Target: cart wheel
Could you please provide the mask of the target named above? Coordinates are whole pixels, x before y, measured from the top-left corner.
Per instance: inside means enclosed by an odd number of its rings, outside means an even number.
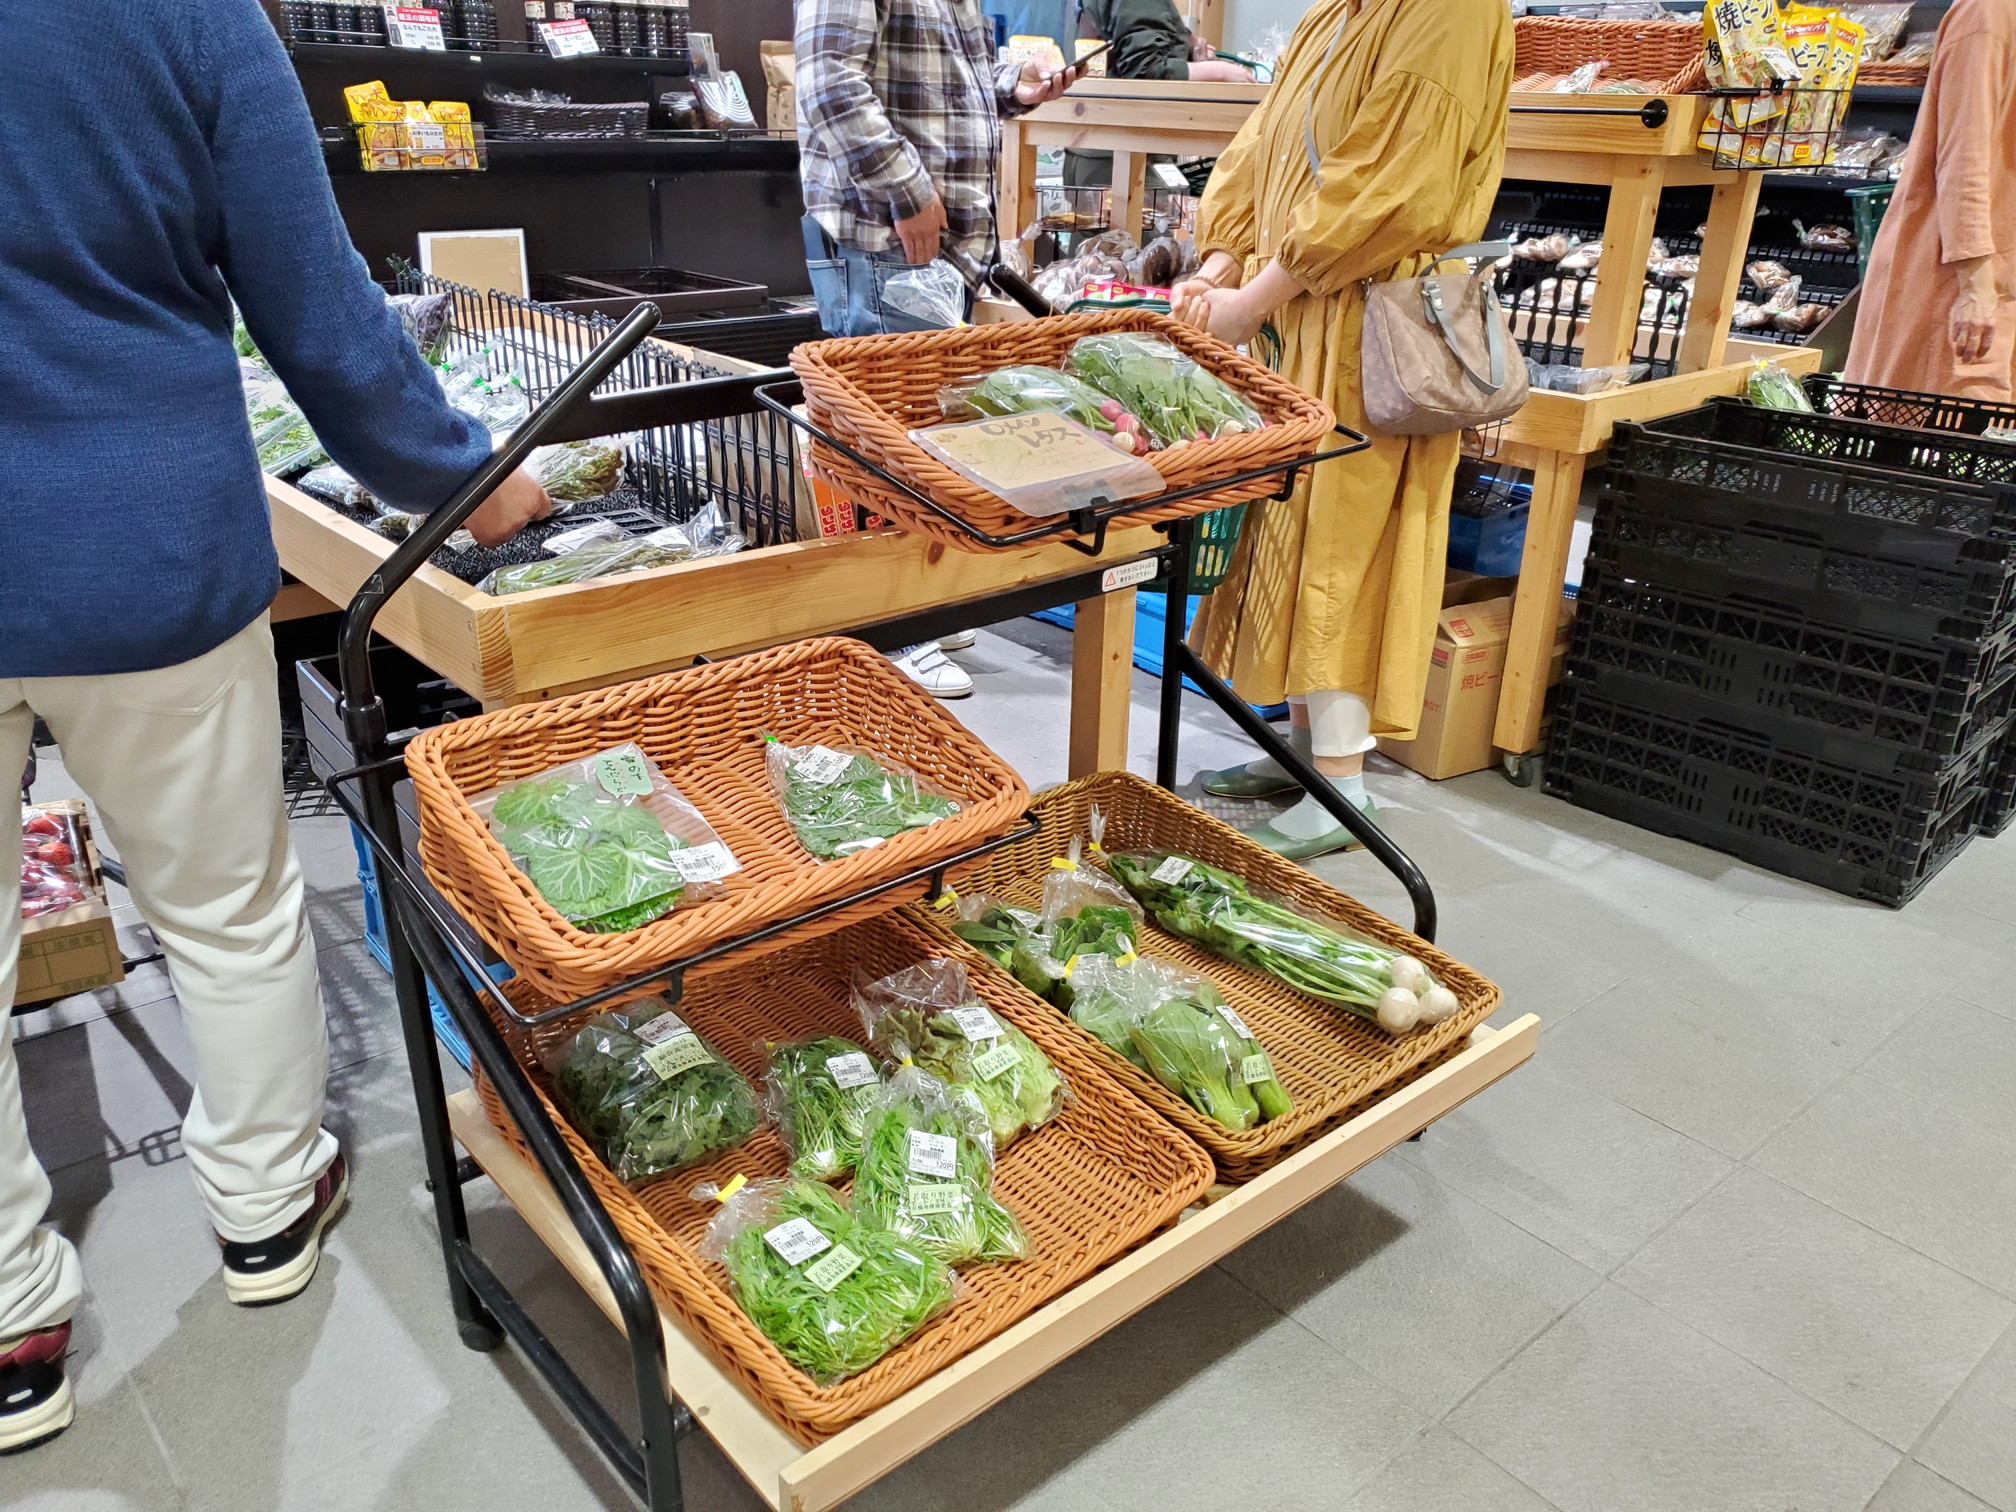
[[[1501,773],[1514,787],[1527,788],[1533,787],[1539,777],[1540,759],[1537,755],[1525,755],[1507,752],[1501,754]]]
[[[478,1352],[493,1352],[504,1343],[504,1334],[494,1326],[480,1321],[472,1320],[462,1322],[457,1326],[461,1342],[470,1350]]]

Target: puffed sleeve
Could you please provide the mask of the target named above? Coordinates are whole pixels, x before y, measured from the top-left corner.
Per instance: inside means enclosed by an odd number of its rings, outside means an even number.
[[[1206,257],[1213,251],[1223,251],[1243,262],[1257,251],[1256,233],[1258,184],[1255,165],[1264,106],[1251,112],[1226,150],[1218,157],[1199,207],[1196,236],[1199,254]]]
[[[1309,292],[1331,295],[1418,253],[1441,250],[1458,207],[1461,173],[1477,115],[1442,84],[1410,71],[1393,69],[1377,81],[1322,162],[1320,184],[1296,205],[1275,261]]]
[[[2011,71],[2007,46],[1993,36],[1971,35],[1941,41],[1926,96],[1937,103],[1936,126],[1937,135],[1936,194],[1942,261],[1951,263],[1997,254],[1993,209],[1997,197],[2010,191],[2007,185],[1995,183],[1994,146],[2004,126]]]

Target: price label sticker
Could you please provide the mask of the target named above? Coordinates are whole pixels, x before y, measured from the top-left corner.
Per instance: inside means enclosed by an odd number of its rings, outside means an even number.
[[[977,1004],[951,1009],[949,1014],[969,1042],[997,1039],[1003,1034],[999,1023],[988,1008]]]
[[[908,1169],[917,1175],[948,1180],[957,1176],[957,1142],[953,1136],[935,1134],[913,1128],[908,1133]]]
[[[713,841],[699,845],[674,849],[670,854],[670,863],[685,882],[700,883],[715,881],[740,871],[742,867],[723,842]]]
[[[672,1038],[645,1051],[642,1059],[662,1081],[668,1081],[687,1070],[714,1061],[714,1055],[697,1036],[689,1032]]]
[[[863,1258],[845,1245],[836,1245],[830,1253],[805,1268],[803,1273],[806,1279],[823,1291],[830,1292],[863,1264]]]
[[[598,54],[600,49],[587,20],[569,19],[542,23],[539,28],[542,40],[550,54],[557,58]]]
[[[691,1028],[675,1013],[665,1012],[634,1027],[632,1033],[648,1046],[658,1046],[677,1036],[691,1034]]]
[[[446,130],[443,124],[435,122],[406,122],[407,146],[411,152],[445,152],[447,147]]]
[[[652,790],[650,765],[642,753],[632,746],[603,753],[596,758],[594,769],[597,782],[612,796],[648,796]]]
[[[1168,857],[1151,872],[1152,880],[1166,884],[1173,884],[1182,880],[1193,869],[1194,863],[1185,858],[1173,855]]]
[[[912,1183],[908,1185],[905,1207],[912,1216],[927,1216],[955,1212],[963,1208],[969,1199],[965,1186],[956,1183]]]
[[[1018,1065],[1019,1055],[1013,1046],[1005,1043],[974,1057],[972,1064],[973,1071],[981,1080],[994,1080]]]
[[[801,780],[813,786],[827,786],[837,782],[845,773],[853,760],[846,753],[822,746],[815,746],[796,753],[791,762],[791,771]]]
[[[828,1057],[826,1067],[836,1086],[842,1090],[851,1090],[876,1084],[879,1078],[871,1058],[864,1052],[856,1051]]]
[[[831,1247],[831,1242],[815,1225],[803,1218],[794,1218],[765,1231],[764,1239],[787,1264],[796,1265],[817,1255]]]
[[[1219,1004],[1217,1010],[1221,1017],[1240,1038],[1247,1039],[1257,1039],[1241,1016],[1227,1005]]]
[[[1244,1083],[1250,1086],[1271,1079],[1271,1069],[1267,1056],[1257,1053],[1243,1057],[1240,1066],[1240,1071]]]
[[[393,47],[415,50],[446,51],[446,45],[438,11],[422,7],[386,6],[384,10],[388,44]]]

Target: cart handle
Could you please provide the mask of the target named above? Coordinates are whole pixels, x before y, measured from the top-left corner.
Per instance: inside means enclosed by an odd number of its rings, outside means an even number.
[[[354,748],[368,760],[384,755],[387,725],[383,702],[377,696],[368,652],[372,624],[388,600],[538,446],[561,438],[563,425],[605,379],[654,331],[662,317],[655,303],[640,304],[547,398],[537,405],[506,442],[368,576],[346,609],[338,638],[339,693],[346,732]]]

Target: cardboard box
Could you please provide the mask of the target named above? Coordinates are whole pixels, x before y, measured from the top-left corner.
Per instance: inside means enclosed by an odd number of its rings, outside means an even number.
[[[23,921],[15,1007],[64,997],[94,988],[116,984],[124,979],[123,957],[116,936],[110,910],[103,902],[93,901],[55,913]]]
[[[1380,737],[1379,752],[1431,779],[1439,780],[1489,768],[1498,758],[1492,738],[1509,637],[1516,579],[1459,576],[1445,586],[1417,737],[1409,742]],[[1563,598],[1559,610],[1549,686],[1562,677],[1574,611],[1573,600]]]

